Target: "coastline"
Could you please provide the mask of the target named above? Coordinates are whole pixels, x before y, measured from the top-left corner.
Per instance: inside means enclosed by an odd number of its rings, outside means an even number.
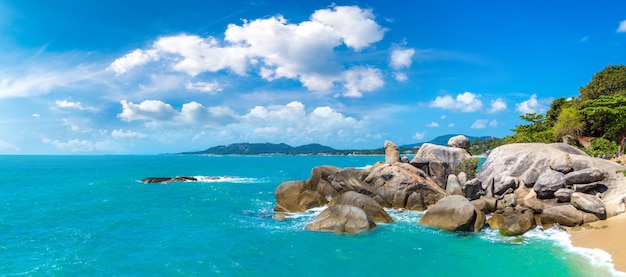
[[[578,247],[592,249],[600,249],[610,254],[615,271],[626,272],[626,237],[624,233],[626,230],[626,213],[622,213],[622,214],[603,220],[590,223],[590,227],[579,229],[569,228],[570,238],[573,246]]]

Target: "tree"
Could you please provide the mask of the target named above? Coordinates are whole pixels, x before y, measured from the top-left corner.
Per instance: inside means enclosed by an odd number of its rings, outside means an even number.
[[[563,108],[567,101],[565,98],[561,97],[561,98],[554,99],[550,107],[546,113],[546,119],[553,124],[556,122],[558,117],[561,112],[562,108]]]
[[[597,137],[602,137],[616,142],[619,146],[619,154],[621,155],[624,150],[624,143],[626,140],[626,96],[618,95],[612,95],[610,96],[600,96],[599,98],[582,102],[582,108],[581,113],[586,116],[589,123],[589,129],[591,134]]]
[[[543,114],[527,113],[528,114],[521,115],[520,118],[525,121],[529,122],[529,124],[519,125],[512,129],[515,133],[515,134],[506,138],[506,143],[536,142],[550,143],[555,142],[550,123]]]
[[[576,109],[571,107],[566,107],[568,108],[563,108],[559,114],[553,127],[553,131],[556,140],[560,140],[565,136],[570,136],[574,138],[579,138],[582,134],[584,130],[585,126],[584,116]]]
[[[626,95],[626,66],[622,65],[618,66],[609,65],[601,71],[595,74],[590,82],[584,87],[579,89],[580,93],[580,98],[582,102],[589,100],[596,99],[601,96],[609,96],[617,94]]]

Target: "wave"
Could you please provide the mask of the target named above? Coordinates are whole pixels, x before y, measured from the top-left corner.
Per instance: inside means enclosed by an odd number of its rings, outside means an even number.
[[[262,183],[267,182],[266,180],[262,179],[246,177],[228,176],[193,176],[196,180],[196,182],[211,183]]]

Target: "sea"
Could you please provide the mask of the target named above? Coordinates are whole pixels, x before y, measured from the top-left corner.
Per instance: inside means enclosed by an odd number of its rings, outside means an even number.
[[[305,231],[305,224],[322,211],[323,207],[300,213],[290,213],[285,220],[274,220],[274,189],[284,181],[308,179],[314,166],[329,165],[345,168],[364,168],[384,160],[384,156],[323,156],[257,155],[253,156],[169,155],[36,156],[0,155],[0,276],[332,276],[615,276],[621,273],[613,271],[610,255],[602,251],[572,247],[567,232],[556,229],[535,229],[520,237],[503,237],[493,230],[485,229],[477,233],[452,233],[418,225],[422,212],[387,209],[395,223],[379,224],[373,231],[350,235]],[[195,176],[199,181],[162,184],[145,184],[141,182],[144,177]]]

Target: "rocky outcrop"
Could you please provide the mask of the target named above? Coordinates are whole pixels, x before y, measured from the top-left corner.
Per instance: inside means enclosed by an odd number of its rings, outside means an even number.
[[[583,217],[581,212],[571,205],[562,205],[560,206],[554,206],[544,209],[541,215],[541,220],[542,224],[547,225],[554,224],[558,224],[571,227],[579,225],[583,223]]]
[[[466,149],[461,148],[449,147],[427,143],[424,143],[420,148],[411,162],[417,164],[424,160],[437,160],[445,163],[454,169],[462,168],[465,160],[473,158]]]
[[[469,139],[466,137],[462,135],[457,135],[459,136],[454,136],[449,139],[447,144],[451,147],[460,148],[467,150],[469,150],[471,144]]]
[[[335,202],[334,205],[349,205],[357,207],[363,209],[368,216],[375,222],[391,223],[394,220],[384,210],[380,204],[370,197],[353,191],[349,191],[340,195]]]
[[[483,226],[485,221],[483,212],[476,209],[469,200],[462,196],[458,195],[452,195],[442,199],[428,209],[418,224],[438,228],[449,231],[474,231],[478,232],[482,228],[481,221]],[[480,213],[483,215],[478,215]]]
[[[183,182],[196,181],[198,180],[194,177],[182,176],[178,176],[174,177],[148,177],[143,179],[142,182],[146,184],[155,184],[162,183],[166,184],[172,182]]]
[[[306,230],[328,232],[333,232],[339,234],[354,234],[373,229],[376,225],[369,217],[363,209],[349,205],[333,205],[325,210],[308,223],[305,227]]]
[[[389,141],[385,141],[384,145],[385,155],[385,162],[391,164],[402,161],[401,160],[399,151],[397,147],[393,142]]]

